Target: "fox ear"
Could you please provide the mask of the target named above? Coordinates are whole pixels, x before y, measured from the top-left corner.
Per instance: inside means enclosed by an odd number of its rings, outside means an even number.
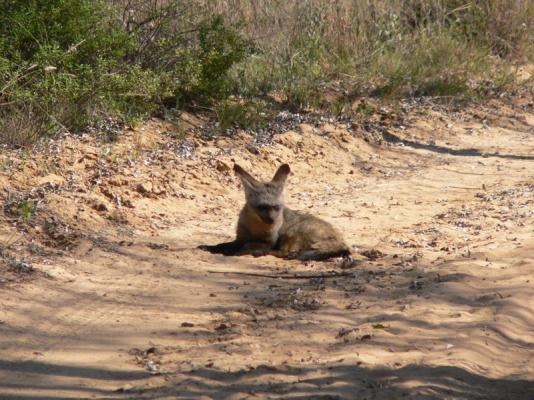
[[[236,175],[240,178],[245,188],[251,189],[256,188],[259,184],[259,182],[242,168],[242,167],[235,163],[234,167],[234,171]]]
[[[288,164],[284,164],[279,167],[272,180],[272,182],[279,184],[284,185],[290,172],[290,168]]]

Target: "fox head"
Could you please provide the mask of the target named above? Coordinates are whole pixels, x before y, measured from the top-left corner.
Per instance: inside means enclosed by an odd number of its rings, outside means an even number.
[[[246,200],[246,206],[265,224],[272,225],[282,216],[283,206],[283,193],[286,181],[290,171],[289,165],[285,164],[281,165],[270,182],[261,182],[257,180],[238,165],[234,164],[234,171],[243,184]]]

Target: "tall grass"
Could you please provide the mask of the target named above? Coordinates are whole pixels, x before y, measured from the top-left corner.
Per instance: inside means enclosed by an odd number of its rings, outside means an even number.
[[[213,10],[245,22],[246,32],[258,45],[258,53],[235,69],[236,90],[245,95],[257,94],[275,89],[286,95],[289,102],[303,107],[321,98],[320,94],[330,89],[349,92],[351,96],[372,95],[397,97],[419,95],[470,97],[487,95],[506,87],[513,79],[511,65],[532,62],[534,55],[534,1],[530,0],[460,0],[344,0],[322,1],[318,0],[286,1],[233,0],[212,3]]]
[[[410,33],[417,29],[431,26],[444,28],[451,27],[459,28],[463,36],[479,39],[492,47],[499,55],[523,56],[530,51],[533,24],[534,4],[531,0],[372,0],[295,0],[289,1],[234,0],[230,1],[210,1],[211,9],[238,20],[244,21],[248,33],[256,38],[259,43],[280,48],[280,44],[298,41],[302,35],[310,37],[320,37],[324,43],[333,47],[350,48],[365,52],[375,49],[377,40],[381,42],[386,38],[390,38],[396,34]]]

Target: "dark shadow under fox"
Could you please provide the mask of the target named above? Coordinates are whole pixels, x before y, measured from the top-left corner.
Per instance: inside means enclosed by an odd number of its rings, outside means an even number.
[[[324,260],[334,257],[350,257],[350,250],[341,237],[331,224],[310,214],[292,210],[283,205],[283,194],[290,168],[286,163],[279,167],[272,180],[268,182],[259,182],[236,163],[234,167],[235,174],[241,179],[245,191],[246,203],[240,213],[238,222],[236,240],[215,245],[203,245],[198,248],[214,253],[226,255],[251,255],[255,256],[270,255],[285,258],[304,260]]]

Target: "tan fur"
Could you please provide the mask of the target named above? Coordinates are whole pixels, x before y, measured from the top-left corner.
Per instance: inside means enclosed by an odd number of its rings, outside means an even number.
[[[287,177],[290,171],[286,164],[280,167],[271,182],[259,182],[237,165],[233,168],[243,182],[247,201],[239,216],[236,241],[242,244],[239,253],[266,254],[271,254],[281,257],[295,257],[303,259],[321,259],[343,255],[349,255],[350,251],[337,231],[327,222],[312,215],[289,209],[283,205],[283,191]],[[279,213],[274,213],[273,224],[265,223],[257,211],[258,204],[279,204],[281,208]]]
[[[263,222],[251,208],[246,206],[240,212],[237,230],[236,240],[240,241],[244,243],[249,242],[267,242],[273,246],[278,241],[278,234],[283,223],[283,218],[277,219],[274,224],[270,225]]]
[[[240,213],[238,222],[236,239],[231,242],[221,243],[217,245],[203,245],[199,247],[210,252],[231,255],[252,254],[256,256],[268,254],[274,255],[279,257],[296,258],[303,260],[321,260],[338,256],[350,256],[350,252],[340,235],[329,223],[310,214],[292,210],[283,205],[283,193],[290,168],[286,163],[279,167],[272,180],[268,182],[259,182],[236,163],[234,167],[235,173],[242,181],[246,199],[246,203]]]

